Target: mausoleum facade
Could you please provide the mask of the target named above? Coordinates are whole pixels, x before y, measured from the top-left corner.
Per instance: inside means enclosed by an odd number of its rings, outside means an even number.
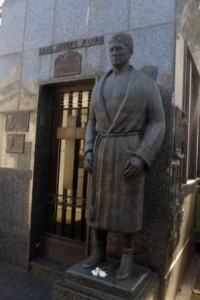
[[[199,134],[200,109],[199,105],[200,39],[200,5],[198,0],[100,0],[4,0],[2,7],[2,19],[0,27],[0,214],[0,260],[27,269],[32,261],[39,257],[54,262],[69,266],[79,261],[89,254],[93,238],[90,229],[86,224],[87,199],[87,174],[83,167],[84,151],[84,140],[92,89],[101,76],[111,68],[109,57],[109,41],[114,33],[125,31],[134,38],[134,52],[130,62],[135,67],[153,78],[159,86],[165,113],[166,131],[162,146],[151,169],[145,176],[145,195],[143,228],[135,256],[135,263],[148,268],[158,274],[160,299],[174,299],[178,288],[194,251],[194,229],[196,194],[200,172],[199,155],[200,151]],[[121,250],[121,236],[117,234],[110,234],[108,248],[111,257],[118,257]]]

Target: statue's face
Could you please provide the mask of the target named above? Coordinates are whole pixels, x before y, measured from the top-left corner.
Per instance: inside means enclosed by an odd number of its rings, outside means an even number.
[[[118,41],[112,41],[110,45],[110,50],[109,48],[110,53],[110,57],[112,65],[115,67],[120,67],[127,64],[131,56],[131,54],[127,47],[122,43]]]

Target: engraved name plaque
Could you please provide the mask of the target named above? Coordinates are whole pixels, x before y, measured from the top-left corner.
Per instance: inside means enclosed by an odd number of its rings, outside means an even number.
[[[69,52],[63,54],[57,57],[55,61],[54,70],[54,76],[56,77],[70,75],[80,74],[81,68],[81,55],[77,52],[73,51],[69,51]]]
[[[6,131],[12,131],[27,132],[29,129],[29,123],[30,113],[28,112],[17,112],[13,113],[8,113],[6,117]]]
[[[6,152],[9,153],[24,153],[25,138],[25,134],[8,134],[7,137],[7,143]]]
[[[65,51],[77,48],[88,47],[104,44],[104,36],[96,36],[87,39],[83,39],[75,40],[57,44],[56,45],[52,45],[45,47],[40,48],[39,51],[39,55],[45,55],[58,52]]]

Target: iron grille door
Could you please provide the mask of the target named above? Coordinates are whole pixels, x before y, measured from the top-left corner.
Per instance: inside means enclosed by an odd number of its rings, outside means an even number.
[[[91,90],[84,91],[56,94],[52,111],[52,119],[51,142],[49,168],[48,191],[45,201],[45,231],[70,238],[84,241],[86,238],[86,199],[87,177],[83,164],[84,158],[84,140],[86,127],[88,119],[88,111],[91,95]]]

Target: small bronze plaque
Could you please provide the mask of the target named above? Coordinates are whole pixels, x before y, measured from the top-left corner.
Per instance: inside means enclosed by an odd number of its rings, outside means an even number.
[[[7,145],[6,149],[7,153],[24,153],[25,138],[25,134],[18,134],[20,135],[14,134],[8,134],[7,137]]]
[[[63,54],[57,57],[55,61],[54,70],[54,75],[55,77],[62,76],[78,74],[80,74],[81,68],[81,60],[82,56],[77,52],[73,51],[69,51],[69,52]]]
[[[8,113],[6,117],[6,131],[14,131],[27,132],[29,129],[29,123],[30,113],[28,112],[17,112],[13,113]]]

